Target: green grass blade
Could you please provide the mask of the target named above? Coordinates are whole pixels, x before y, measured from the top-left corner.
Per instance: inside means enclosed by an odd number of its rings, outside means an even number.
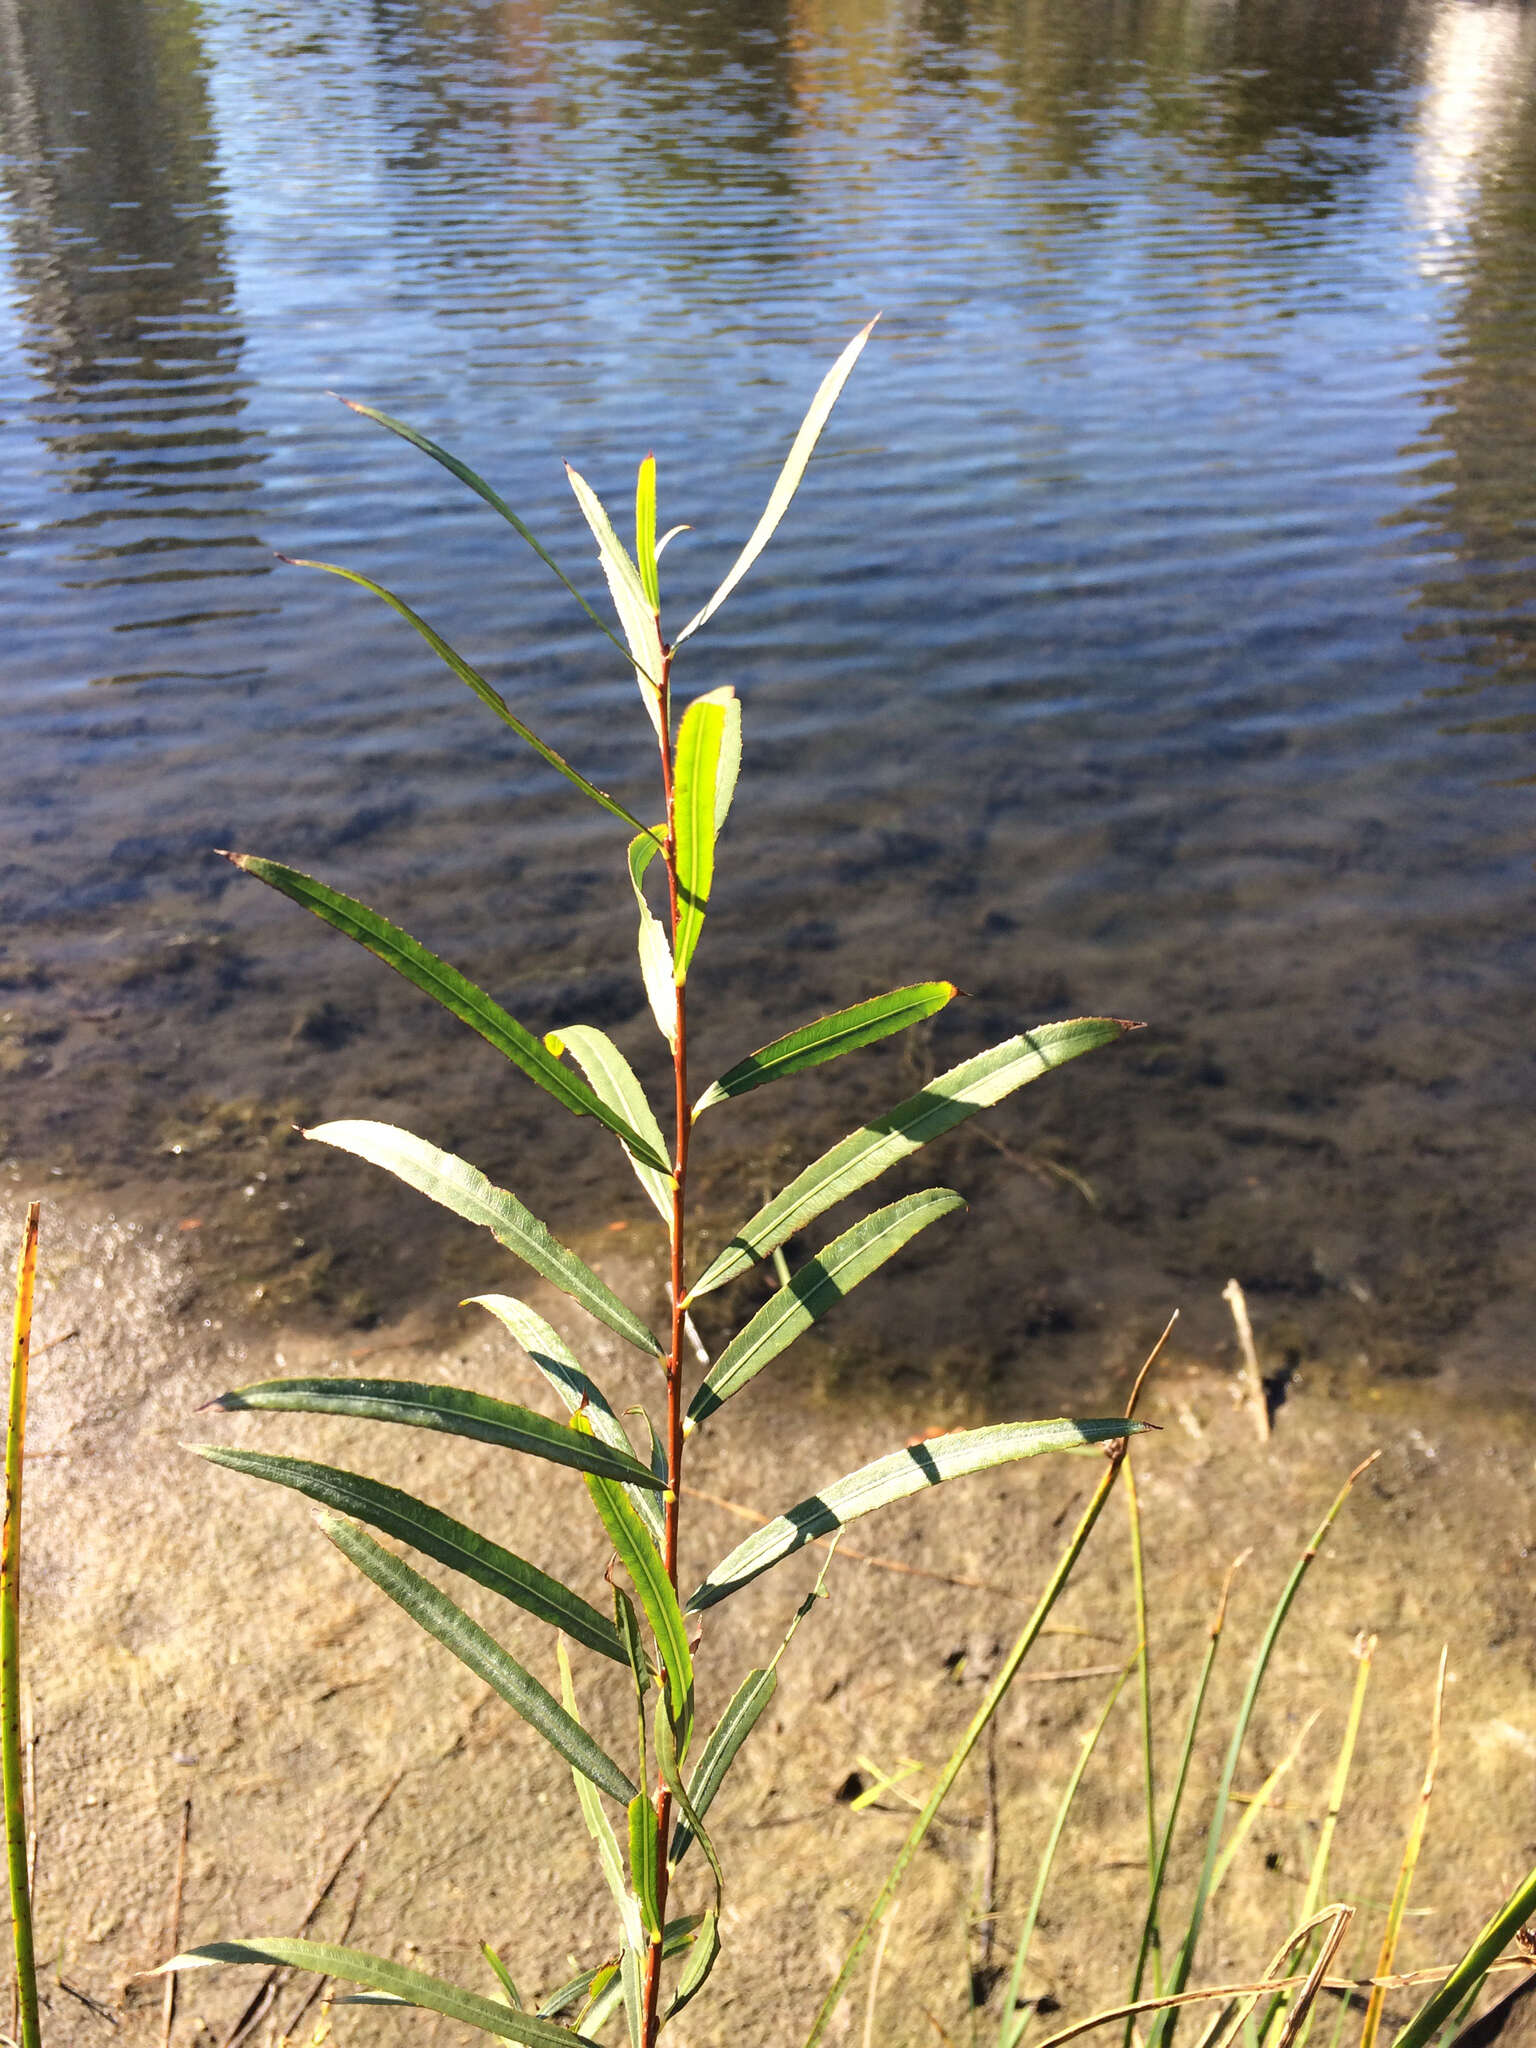
[[[471,489],[506,521],[575,599],[591,621],[622,652],[626,652],[622,642],[544,548],[532,532],[497,492],[469,466],[415,429],[383,412],[356,401],[341,399],[351,410],[378,423],[428,455]]]
[[[516,2010],[524,2010],[524,2002],[519,1989],[499,1954],[488,1942],[481,1942],[480,1949],[482,1956],[492,1971],[509,2005]]]
[[[857,1285],[902,1248],[917,1233],[942,1216],[966,1207],[963,1198],[949,1189],[935,1189],[912,1194],[862,1219],[796,1272],[728,1343],[695,1393],[685,1421],[686,1432],[696,1428]]]
[[[565,464],[567,477],[598,547],[600,560],[641,688],[641,694],[654,727],[660,732],[659,690],[665,667],[656,610],[647,600],[639,572],[617,536],[601,500],[570,463]]]
[[[1166,1872],[1205,1705],[1211,1675],[1225,1623],[1231,1580],[1242,1561],[1239,1557],[1229,1569],[1209,1636],[1203,1663],[1194,1692],[1168,1809],[1151,1872],[1148,1903],[1127,2003],[1134,2007],[1140,1999],[1147,1963],[1160,1950],[1159,1913]],[[1133,2048],[1134,2015],[1127,2019],[1124,2048]]]
[[[313,568],[339,577],[371,592],[417,631],[431,649],[474,695],[541,757],[603,809],[638,830],[639,822],[621,803],[589,781],[517,718],[498,691],[409,605],[381,584],[341,565],[279,555],[279,559],[293,566]]]
[[[383,1168],[443,1206],[490,1231],[508,1249],[615,1332],[651,1357],[662,1350],[655,1337],[581,1259],[559,1244],[545,1226],[511,1194],[496,1187],[472,1165],[407,1132],[382,1123],[342,1119],[304,1132],[306,1138],[331,1145]]]
[[[620,1485],[589,1474],[586,1483],[609,1539],[630,1576],[653,1633],[666,1678],[667,1699],[681,1749],[686,1747],[686,1733],[692,1710],[693,1667],[684,1618],[655,1542]]]
[[[1143,1796],[1147,1833],[1147,1874],[1150,1899],[1157,1862],[1158,1842],[1153,1710],[1151,1694],[1150,1647],[1142,1527],[1133,1461],[1127,1461],[1124,1484],[1131,1552],[1133,1600],[1136,1629],[1136,1664],[1141,1735]],[[1149,1923],[1156,1971],[1160,1974],[1157,1924]]]
[[[1536,1913],[1536,1868],[1532,1868],[1476,1936],[1452,1972],[1395,2038],[1392,2048],[1424,2048],[1439,2029],[1481,1985],[1491,1967],[1514,1936]]]
[[[1133,1026],[1120,1019],[1081,1019],[1041,1026],[1006,1041],[946,1072],[877,1120],[860,1128],[814,1162],[740,1228],[686,1297],[694,1301],[748,1269],[820,1213],[932,1139],[1053,1068],[1116,1039]]]
[[[862,1955],[891,1908],[907,1870],[985,1729],[991,1722],[1065,1588],[1112,1491],[1124,1459],[1111,1452],[1098,1483],[1036,1606],[1007,1654],[963,1736],[941,1770],[928,1799],[913,1824],[851,1946],[806,2038],[805,2048],[817,2048],[850,1985]]]
[[[313,1376],[261,1382],[223,1394],[206,1406],[224,1412],[265,1411],[322,1413],[433,1429],[501,1446],[578,1469],[654,1489],[658,1482],[633,1454],[522,1407],[469,1390],[417,1382]]]
[[[638,1134],[652,1157],[648,1159],[626,1140],[625,1149],[641,1186],[666,1223],[671,1224],[674,1181],[666,1167],[667,1148],[657,1120],[631,1065],[608,1036],[592,1026],[563,1026],[545,1036],[545,1047],[553,1055],[568,1051],[585,1074],[590,1089],[627,1129]],[[655,1160],[663,1162],[659,1171]]]
[[[321,1530],[336,1547],[415,1621],[496,1692],[554,1748],[568,1764],[626,1807],[637,1790],[618,1766],[530,1673],[451,1600],[354,1524],[323,1509],[316,1514]]]
[[[895,1501],[962,1476],[1027,1457],[1110,1442],[1141,1432],[1147,1425],[1121,1418],[1002,1424],[951,1433],[911,1445],[855,1471],[800,1503],[752,1534],[713,1569],[689,1599],[686,1612],[700,1612],[726,1598],[805,1545]]]
[[[852,339],[823,379],[791,447],[763,514],[723,581],[705,605],[676,636],[674,646],[680,646],[713,616],[758,558],[777,527],[797,489],[825,423],[877,320],[873,319]]]
[[[236,867],[255,876],[358,943],[469,1026],[529,1078],[578,1116],[591,1115],[621,1138],[638,1162],[665,1169],[668,1155],[657,1131],[655,1143],[606,1092],[570,1073],[551,1048],[514,1019],[486,993],[399,928],[368,907],[297,870],[257,856],[233,853],[226,855]]]
[[[350,1472],[281,1455],[202,1445],[190,1447],[207,1460],[237,1472],[290,1488],[328,1508],[380,1530],[467,1577],[539,1619],[615,1661],[624,1663],[627,1653],[616,1629],[602,1614],[568,1587],[464,1524],[404,1492]]]
[[[20,1595],[25,1424],[41,1204],[32,1201],[28,1207],[18,1257],[9,1376],[5,1455],[5,1508],[0,1550],[0,1757],[18,2016],[22,2048],[40,2048],[40,2025],[31,1904],[20,1701]]]
[[[651,1942],[660,1940],[661,1922],[659,1895],[659,1839],[656,1814],[647,1792],[641,1790],[629,1806],[629,1865],[634,1893],[639,1903],[643,1927]]]
[[[950,982],[932,982],[903,987],[816,1020],[758,1049],[713,1082],[693,1105],[693,1117],[719,1102],[808,1069],[875,1042],[935,1014],[959,992]]]
[[[1341,1488],[1287,1580],[1262,1639],[1236,1719],[1218,1783],[1207,1837],[1206,1852],[1186,1930],[1167,1988],[1176,1995],[1186,1990],[1219,1855],[1235,1774],[1257,1699],[1277,1642],[1296,1597],[1326,1537],[1358,1477],[1374,1460],[1373,1456],[1354,1471]],[[1149,2032],[1149,2048],[1164,2048],[1176,2019],[1176,2008],[1159,2013]]]
[[[1090,1760],[1125,1685],[1139,1659],[1139,1649],[1116,1680],[1093,1727],[1081,1740],[1079,1755],[1069,1777],[1039,1859],[1035,1881],[1009,1979],[998,2036],[998,2048],[1016,2048],[1027,2030],[1030,2014],[1017,2015],[1018,2000],[1038,1918],[1062,1835]]]
[[[655,455],[648,454],[639,467],[636,492],[636,563],[644,599],[654,614],[660,611],[660,601],[656,539],[657,496]]]
[[[509,1296],[491,1294],[471,1298],[465,1305],[480,1305],[496,1317],[528,1354],[538,1370],[571,1412],[582,1411],[597,1438],[623,1456],[634,1456],[626,1430],[608,1400],[551,1326],[523,1303]],[[662,1536],[663,1512],[656,1493],[665,1480],[653,1474],[646,1483],[631,1488],[629,1496],[659,1544]]]
[[[308,1940],[279,1937],[257,1937],[207,1944],[183,1953],[162,1967],[162,1973],[225,1964],[251,1964],[301,1969],[359,1985],[416,2008],[437,2012],[458,2023],[530,2048],[572,2048],[586,2037],[408,1967],[362,1951]]]
[[[674,978],[682,986],[699,939],[712,886],[726,706],[735,696],[729,686],[691,702],[682,718],[677,736],[673,789],[674,844],[678,883],[678,915],[675,935]]]
[[[639,914],[638,949],[642,977],[652,1015],[669,1046],[676,1046],[677,1000],[671,946],[665,929],[652,911],[644,895],[644,874],[661,847],[657,833],[643,831],[628,846],[628,866]]]
[[[1437,1773],[1448,1654],[1448,1648],[1442,1648],[1433,1702],[1427,1761],[1422,1785],[1406,1837],[1397,1880],[1389,1908],[1375,1972],[1375,1977],[1361,2031],[1359,2048],[1374,2048],[1386,2000],[1385,1980],[1392,1972],[1408,1899],[1421,1850]]]

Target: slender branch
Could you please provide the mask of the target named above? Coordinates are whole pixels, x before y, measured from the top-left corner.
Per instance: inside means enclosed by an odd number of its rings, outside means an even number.
[[[686,988],[679,980],[675,992],[676,1011],[673,1050],[675,1146],[673,1165],[674,1184],[669,1230],[671,1318],[669,1351],[664,1363],[667,1387],[666,1450],[668,1484],[664,1500],[664,1566],[675,1591],[678,1579],[678,1532],[682,1482],[683,1432],[682,1372],[686,1291],[684,1261],[688,1151],[691,1122],[688,1102]],[[680,906],[677,864],[670,694],[671,649],[664,649],[660,687],[660,749],[666,820],[663,856],[667,882],[669,924],[673,957],[676,961]],[[644,1988],[643,2048],[654,2048],[659,2035],[662,1940],[659,1930],[647,1949]],[[665,1927],[668,1884],[667,1846],[670,1832],[671,1793],[663,1781],[656,1788],[656,1818],[661,1849],[657,1882],[657,1930]]]

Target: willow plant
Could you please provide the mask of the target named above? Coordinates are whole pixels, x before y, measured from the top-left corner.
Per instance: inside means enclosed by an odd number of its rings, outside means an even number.
[[[353,570],[313,563],[368,589],[406,620],[481,701],[589,799],[626,827],[643,987],[672,1062],[669,1139],[626,1058],[603,1032],[580,1023],[538,1037],[464,976],[365,905],[279,862],[235,853],[236,864],[358,942],[464,1022],[563,1107],[618,1141],[668,1231],[667,1319],[660,1335],[512,1194],[425,1139],[375,1121],[328,1122],[306,1136],[379,1166],[478,1226],[657,1368],[662,1413],[641,1418],[642,1450],[568,1343],[527,1304],[503,1293],[478,1297],[531,1358],[569,1419],[557,1419],[466,1389],[401,1381],[320,1377],[269,1381],[223,1395],[214,1407],[336,1414],[446,1431],[579,1471],[628,1586],[615,1582],[610,1612],[440,1509],[363,1476],[275,1452],[202,1447],[212,1461],[310,1496],[324,1533],[358,1569],[510,1704],[569,1767],[617,1913],[611,1949],[541,2002],[525,2001],[506,1962],[487,1950],[494,1995],[483,1995],[360,1951],[277,1937],[211,1944],[167,1966],[246,1961],[306,1966],[363,1987],[363,1998],[424,2007],[508,2040],[554,2048],[594,2036],[623,2007],[633,2048],[645,2048],[703,1986],[718,1955],[724,1874],[705,1821],[713,1799],[775,1688],[778,1655],[744,1677],[710,1734],[696,1742],[694,1657],[703,1614],[805,1546],[894,1501],[971,1472],[1045,1452],[1117,1443],[1142,1425],[1123,1418],[1008,1423],[935,1436],[827,1484],[753,1533],[682,1597],[679,1532],[687,1441],[815,1321],[927,1226],[965,1205],[947,1188],[912,1193],[861,1218],[790,1274],[782,1250],[826,1211],[934,1138],[1053,1068],[1121,1036],[1125,1021],[1098,1017],[1036,1026],[968,1058],[816,1158],[742,1224],[700,1273],[689,1268],[690,1157],[696,1123],[714,1106],[862,1048],[935,1015],[958,993],[951,981],[924,981],[857,1002],[758,1048],[696,1093],[690,1076],[688,979],[710,906],[717,840],[730,808],[741,756],[741,709],[731,688],[712,689],[679,709],[673,675],[678,652],[719,610],[771,538],[870,330],[864,329],[822,380],[758,524],[711,598],[670,641],[663,637],[658,561],[673,532],[657,537],[655,460],[639,465],[632,553],[586,480],[567,468],[619,617],[615,635],[490,484],[419,432],[364,405],[354,408],[431,456],[499,513],[560,579],[632,667],[658,756],[663,816],[650,826],[539,740],[482,675],[397,596]],[[557,1633],[558,1696],[373,1530],[486,1587]],[[567,1646],[627,1668],[640,1713],[629,1766],[580,1721]],[[689,1387],[689,1306],[772,1258],[782,1282]],[[679,1867],[695,1843],[706,1868],[689,1912],[676,1913]]]

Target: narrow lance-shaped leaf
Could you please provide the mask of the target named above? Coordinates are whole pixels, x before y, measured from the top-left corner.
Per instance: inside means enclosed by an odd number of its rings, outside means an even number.
[[[656,1355],[663,1348],[633,1313],[580,1258],[561,1245],[516,1197],[498,1188],[473,1166],[409,1133],[381,1123],[345,1119],[305,1131],[306,1138],[331,1145],[385,1169],[445,1207],[489,1230],[502,1244],[611,1329],[647,1354]]]
[[[793,443],[763,513],[725,578],[705,605],[676,636],[674,646],[680,646],[713,616],[758,558],[780,522],[797,489],[823,427],[876,322],[873,318],[849,343],[821,383]]]
[[[693,1669],[685,1622],[656,1545],[620,1485],[591,1475],[587,1486],[611,1543],[632,1580],[656,1640],[659,1655],[665,1670],[668,1701],[680,1748],[684,1746],[692,1707]],[[583,1418],[575,1418],[579,1429]]]
[[[470,1390],[418,1382],[374,1379],[353,1380],[315,1376],[255,1383],[219,1396],[207,1406],[225,1412],[262,1411],[320,1413],[408,1425],[475,1439],[646,1488],[657,1488],[658,1482],[627,1446],[622,1449],[532,1411]]]
[[[473,1296],[465,1305],[480,1305],[494,1315],[526,1351],[536,1367],[571,1412],[582,1411],[597,1438],[625,1456],[634,1456],[627,1433],[609,1401],[552,1327],[521,1301],[502,1295]],[[656,1492],[641,1486],[631,1488],[629,1496],[659,1543],[664,1520]],[[665,1481],[653,1475],[650,1486],[659,1489]]]
[[[508,504],[481,476],[458,458],[409,425],[361,402],[343,398],[341,402],[357,413],[380,424],[431,457],[461,481],[502,517],[563,585],[605,637],[622,652],[626,651],[621,641]]]
[[[967,1206],[953,1190],[935,1189],[908,1196],[860,1220],[793,1275],[728,1343],[695,1393],[684,1423],[690,1432],[748,1382],[859,1283],[903,1247],[918,1232],[942,1216]]]
[[[645,706],[655,729],[660,732],[659,686],[665,669],[657,613],[647,600],[637,567],[625,551],[599,498],[577,471],[567,462],[566,472],[579,506],[598,545],[599,556],[628,646]]]
[[[282,864],[252,855],[231,852],[226,858],[360,944],[466,1024],[521,1071],[578,1116],[591,1115],[621,1138],[639,1164],[665,1169],[668,1159],[658,1131],[655,1145],[607,1094],[571,1073],[552,1050],[507,1013],[489,995],[396,926],[360,902]]]
[[[569,1051],[585,1075],[592,1091],[625,1126],[640,1135],[649,1151],[665,1162],[666,1145],[652,1108],[630,1064],[606,1034],[592,1026],[564,1026],[546,1035],[545,1046],[554,1055]],[[659,1170],[626,1141],[624,1147],[641,1185],[665,1222],[671,1222],[674,1183],[670,1171]]]
[[[191,1448],[210,1462],[243,1474],[288,1487],[326,1507],[374,1527],[482,1585],[527,1612],[617,1662],[625,1662],[626,1650],[613,1623],[572,1590],[485,1536],[407,1493],[351,1472],[285,1456],[199,1444]]]
[[[692,1302],[748,1269],[817,1215],[935,1137],[1055,1067],[1137,1028],[1123,1019],[1091,1018],[1038,1026],[952,1068],[880,1118],[860,1128],[814,1162],[739,1229],[685,1298]]]
[[[721,1947],[718,1929],[718,1913],[709,1910],[704,1915],[666,2014],[668,2020],[676,2016],[704,1986],[719,1956]]]
[[[413,609],[389,589],[354,571],[337,564],[279,555],[279,559],[293,566],[314,568],[339,577],[373,593],[416,630],[449,669],[504,723],[556,770],[602,808],[635,828],[640,823],[622,804],[582,776],[575,768],[520,721],[493,686]]]
[[[935,1014],[959,992],[953,983],[942,981],[907,986],[826,1016],[767,1044],[737,1064],[709,1086],[693,1106],[693,1117],[722,1100],[743,1094],[766,1083],[798,1073],[875,1042]]]
[[[694,1614],[716,1604],[801,1548],[890,1503],[958,1477],[1045,1452],[1075,1450],[1138,1433],[1148,1425],[1121,1418],[1012,1423],[950,1433],[909,1446],[867,1465],[801,1502],[751,1535],[711,1571],[686,1604],[686,1611]]]
[[[643,595],[652,612],[659,613],[660,605],[656,537],[656,467],[654,455],[649,453],[640,465],[637,478],[636,501],[636,562]]]
[[[740,771],[742,748],[742,713],[740,701],[733,688],[713,693],[721,703],[724,716],[715,779],[715,803],[714,828],[717,836],[723,828],[729,813]]]
[[[674,769],[674,837],[678,884],[678,918],[675,936],[674,979],[683,985],[700,934],[712,885],[726,704],[735,698],[729,686],[695,700],[685,711],[678,733]]]
[[[639,1947],[643,1938],[638,1904],[629,1887],[616,1831],[591,1781],[580,1770],[572,1773],[583,1819],[594,1842],[605,1879],[618,1912],[624,1944]],[[563,1643],[557,1642],[557,1658],[564,1709],[576,1725],[581,1725],[569,1659]]]
[[[628,866],[639,914],[638,949],[643,982],[654,1019],[668,1045],[676,1047],[677,1003],[671,947],[664,927],[651,910],[644,894],[644,875],[660,847],[658,833],[644,832],[629,843]]]
[[[462,2025],[532,2048],[579,2048],[587,2037],[407,1967],[359,1950],[301,1939],[281,1937],[253,1937],[240,1940],[210,1943],[179,1955],[161,1968],[166,1972],[221,1965],[250,1964],[301,1969],[360,1985],[410,2006],[439,2013]]]
[[[629,1862],[634,1892],[640,1906],[643,1925],[652,1942],[659,1937],[661,1923],[659,1901],[659,1841],[656,1815],[647,1793],[641,1790],[629,1806]]]
[[[327,1538],[419,1625],[496,1692],[549,1743],[566,1762],[626,1808],[637,1790],[620,1768],[530,1673],[449,1598],[351,1522],[320,1509],[316,1519]]]
[[[601,1994],[617,1971],[617,1962],[609,1961],[580,1973],[553,1992],[539,2009],[540,2017],[553,2017],[590,1993]],[[670,1959],[687,1950],[704,1916],[691,1914],[667,1922],[662,1948],[663,1958]],[[596,2007],[583,2016],[590,2032],[602,2025],[602,2017],[595,2017]]]

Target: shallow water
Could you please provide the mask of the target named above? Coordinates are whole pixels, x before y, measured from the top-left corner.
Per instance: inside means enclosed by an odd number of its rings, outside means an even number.
[[[226,1289],[246,1305],[365,1319],[476,1273],[478,1252],[283,1141],[294,1119],[379,1113],[469,1152],[554,1222],[598,1214],[642,1229],[639,1198],[528,1090],[402,1004],[384,975],[208,850],[248,846],[312,868],[400,918],[541,1029],[581,1016],[651,1060],[623,881],[622,836],[485,716],[404,627],[360,591],[280,565],[274,550],[347,562],[401,591],[473,657],[550,741],[642,809],[656,801],[631,685],[540,566],[443,473],[326,396],[334,388],[395,411],[478,462],[596,598],[600,580],[557,459],[621,505],[636,458],[657,451],[674,625],[706,595],[745,533],[826,361],[875,307],[885,315],[776,546],[678,668],[682,687],[741,690],[749,747],[713,915],[700,959],[701,1068],[815,1011],[920,974],[969,991],[921,1042],[812,1078],[777,1115],[746,1197],[705,1173],[720,1216],[918,1077],[1043,1016],[1105,1009],[1150,1028],[949,1141],[933,1163],[979,1201],[944,1250],[971,1255],[958,1305],[926,1240],[863,1328],[870,1371],[1027,1367],[1037,1341],[1210,1305],[1234,1272],[1275,1361],[1325,1351],[1471,1384],[1524,1381],[1519,1343],[1533,1273],[1529,1029],[1536,24],[1501,0],[1425,4],[197,5],[194,0],[0,0],[0,1131],[18,1172],[158,1179],[218,1223]]]

